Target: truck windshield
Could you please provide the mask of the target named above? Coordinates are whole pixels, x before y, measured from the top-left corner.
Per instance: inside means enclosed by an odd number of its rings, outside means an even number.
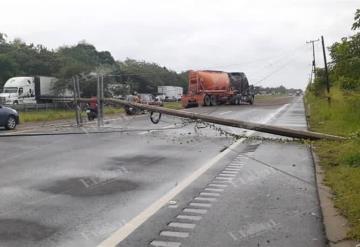
[[[17,87],[5,87],[3,91],[3,93],[17,93],[18,89]]]

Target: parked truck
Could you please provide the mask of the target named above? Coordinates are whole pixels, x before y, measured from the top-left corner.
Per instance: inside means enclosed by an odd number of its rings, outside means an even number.
[[[172,86],[158,86],[158,94],[163,95],[164,95],[164,101],[179,101],[181,98],[183,94],[183,89],[182,87]]]
[[[183,107],[200,106],[214,106],[220,104],[229,104],[238,105],[242,103],[254,104],[254,87],[248,83],[246,75],[241,72],[234,72],[230,73],[218,71],[203,70],[205,71],[189,71],[188,92],[181,99]]]
[[[65,89],[60,92],[55,90],[55,86],[57,79],[53,77],[37,76],[32,76],[30,77],[13,77],[7,80],[4,86],[2,93],[0,93],[0,104],[5,104],[9,105],[16,104],[37,103],[41,103],[52,102],[54,98],[60,98],[73,97],[73,93],[71,90]]]

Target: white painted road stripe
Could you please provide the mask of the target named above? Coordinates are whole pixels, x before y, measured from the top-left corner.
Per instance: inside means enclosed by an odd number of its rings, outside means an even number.
[[[163,196],[153,203],[139,214],[133,218],[123,226],[117,230],[106,239],[97,246],[100,247],[115,247],[123,240],[128,236],[136,229],[165,205],[173,198],[204,173],[215,164],[229,153],[231,152],[246,139],[243,138],[232,144],[229,148],[220,153],[189,176],[183,180],[175,187],[169,191]],[[290,105],[286,104],[279,108],[272,114],[259,123],[265,124],[270,121],[278,114]],[[248,131],[246,135],[250,136],[256,131]]]
[[[242,169],[238,168],[225,168],[225,170],[230,171],[239,171]]]
[[[179,242],[175,242],[161,241],[157,241],[155,240],[150,243],[151,246],[160,247],[180,247],[181,245],[181,243]]]
[[[223,192],[225,190],[221,188],[205,188],[205,191],[219,192]]]
[[[229,181],[233,179],[234,178],[222,177],[216,177],[217,180],[225,180]]]
[[[188,223],[172,222],[168,224],[168,226],[178,228],[191,229],[195,228],[196,225],[194,224]]]
[[[222,171],[222,173],[231,174],[236,174],[240,171],[228,171],[224,170],[226,171]]]
[[[207,212],[207,210],[205,209],[199,209],[189,208],[185,208],[183,211],[183,212],[190,213],[202,214],[206,214]]]
[[[167,231],[162,231],[161,233],[160,231],[160,236],[175,237],[182,238],[186,238],[190,235],[189,234],[188,232],[183,232]]]
[[[230,177],[234,177],[237,175],[233,174],[221,173],[219,174],[217,175],[219,176]]]
[[[215,193],[201,192],[200,195],[203,196],[212,196],[217,197],[221,195],[219,193]]]
[[[202,219],[202,216],[198,216],[184,215],[179,215],[175,218],[181,219],[188,220],[198,221]]]
[[[207,201],[214,202],[218,200],[216,198],[202,197],[196,197],[193,199],[200,201]]]
[[[190,203],[190,206],[197,207],[201,207],[210,208],[212,205],[208,203]]]
[[[229,185],[221,184],[216,184],[212,183],[207,186],[209,186],[216,187],[225,188]]]

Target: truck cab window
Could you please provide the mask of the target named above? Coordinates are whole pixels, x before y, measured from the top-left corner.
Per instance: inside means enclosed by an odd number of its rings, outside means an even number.
[[[19,88],[18,94],[21,95],[23,94],[23,88]]]

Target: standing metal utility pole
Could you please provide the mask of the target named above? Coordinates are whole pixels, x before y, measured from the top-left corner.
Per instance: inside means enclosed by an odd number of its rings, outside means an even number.
[[[305,42],[308,44],[312,43],[310,44],[312,44],[313,54],[312,69],[314,75],[313,79],[314,78],[315,81],[316,75],[316,67],[315,56],[315,52],[314,43],[319,41],[319,39],[316,40],[312,40]],[[311,81],[310,82],[311,84]]]
[[[325,72],[326,80],[327,93],[329,94],[330,92],[330,85],[328,71],[327,61],[326,56],[325,47],[323,35],[322,37],[321,35],[322,47],[324,59]],[[328,96],[329,98],[329,95]]]
[[[73,80],[74,94],[75,111],[76,115],[76,122],[78,127],[82,125],[82,121],[80,109],[80,105],[79,107],[80,101],[79,103],[80,93],[79,78],[76,76],[75,76],[71,79]]]
[[[104,99],[103,82],[103,75],[98,75],[97,80],[97,111],[98,109],[97,118],[97,126],[99,127],[103,125],[103,107]]]

